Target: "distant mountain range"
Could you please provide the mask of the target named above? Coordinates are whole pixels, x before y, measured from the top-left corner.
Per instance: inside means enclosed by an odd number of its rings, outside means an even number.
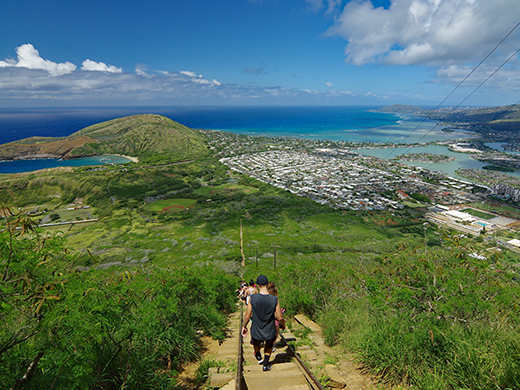
[[[61,158],[65,159],[110,154],[118,154],[137,157],[141,160],[154,159],[152,156],[160,155],[165,161],[179,160],[197,157],[206,154],[208,149],[204,138],[198,131],[191,129],[163,116],[150,114],[143,114],[106,121],[83,129],[66,137],[33,137],[5,144],[0,145],[0,160],[10,160],[40,158]]]
[[[428,119],[437,120],[450,127],[462,128],[479,133],[484,140],[488,140],[502,141],[512,143],[520,143],[520,107],[516,105],[478,108],[460,108],[446,107],[435,109],[425,109],[420,107],[407,105],[396,104],[379,109],[378,112],[405,114],[420,117],[427,117]]]
[[[520,107],[516,105],[489,107],[460,107],[456,108],[450,107],[445,107],[434,109],[408,105],[397,104],[385,107],[378,110],[380,112],[385,112],[409,114],[423,117],[427,116],[431,119],[443,119],[449,122],[467,122],[471,123],[478,122],[488,122],[510,120],[520,120]]]

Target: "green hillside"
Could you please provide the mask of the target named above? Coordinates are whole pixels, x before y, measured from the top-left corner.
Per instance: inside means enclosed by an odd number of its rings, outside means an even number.
[[[161,155],[161,161],[168,160],[179,160],[199,157],[205,154],[207,149],[204,139],[200,133],[163,116],[150,114],[144,114],[116,119],[91,126],[74,133],[70,137],[86,136],[98,142],[84,144],[73,151],[70,156],[114,153],[150,159],[154,155]]]
[[[382,112],[409,114],[423,117],[427,116],[431,119],[444,120],[447,122],[459,122],[479,124],[488,123],[496,121],[520,121],[520,107],[516,106],[475,107],[461,107],[457,108],[449,107],[445,107],[434,109],[407,105],[395,104],[391,106],[384,107],[375,111]]]
[[[159,162],[163,163],[198,158],[206,155],[208,150],[203,135],[196,130],[191,129],[163,116],[148,114],[142,114],[107,121],[88,127],[66,137],[33,137],[6,144],[0,146],[0,160],[8,160],[38,158],[68,158],[92,156],[107,154],[119,154],[136,157],[143,161],[151,163]]]

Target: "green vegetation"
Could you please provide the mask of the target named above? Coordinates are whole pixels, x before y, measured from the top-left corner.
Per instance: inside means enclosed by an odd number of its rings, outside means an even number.
[[[423,224],[423,204],[409,202],[405,210],[379,211],[340,211],[228,170],[211,156],[175,164],[157,164],[161,156],[150,152],[148,163],[95,170],[87,167],[0,176],[0,209],[14,211],[0,222],[0,382],[12,388],[32,364],[33,369],[24,389],[57,388],[108,389],[175,388],[176,376],[182,362],[198,360],[201,334],[222,339],[226,313],[234,308],[234,292],[243,271],[247,280],[263,272],[278,284],[282,306],[291,314],[303,312],[322,324],[327,343],[355,353],[365,368],[389,384],[412,385],[419,389],[520,388],[519,302],[520,288],[515,264],[520,263],[520,254],[505,249],[497,251],[498,243],[518,236],[514,231],[496,232],[493,237],[463,238],[454,232]],[[97,222],[32,229],[32,221],[55,218],[61,221],[96,218]],[[200,361],[199,376],[202,381],[209,367],[222,364],[215,361]],[[476,206],[484,210],[507,211],[509,206],[496,203]],[[246,269],[241,269],[240,224],[242,228]],[[108,137],[101,126],[87,136]],[[468,256],[473,253],[484,254],[485,261]],[[250,146],[262,149],[256,139]],[[418,197],[411,197],[427,203],[430,199]]]
[[[427,203],[431,203],[431,199],[427,196],[419,193],[413,193],[409,196],[418,201]]]
[[[73,151],[72,155],[94,155],[114,153],[139,157],[140,161],[145,161],[149,163],[159,163],[163,164],[170,161],[177,161],[185,159],[198,158],[208,153],[203,137],[196,131],[171,120],[163,116],[147,114],[116,119],[88,127],[70,136],[86,136],[98,142],[85,144]]]
[[[493,165],[485,165],[487,166],[483,166],[482,169],[487,170],[495,171],[508,172],[515,172],[515,169],[510,167],[499,166]]]
[[[424,206],[424,204],[418,203],[417,202],[403,201],[402,204],[405,205],[405,206],[413,209],[414,208],[423,208]]]
[[[218,368],[220,372],[230,372],[232,367],[229,367],[229,361],[222,361],[214,359],[203,359],[199,364],[199,366],[196,371],[196,381],[198,385],[202,385],[208,378],[210,368]],[[236,372],[236,365],[235,363],[234,371]]]
[[[461,210],[461,211],[480,218],[488,220],[496,217],[496,215],[491,214],[483,212],[482,211],[469,208],[468,208]]]
[[[397,104],[377,110],[378,112],[401,113],[436,120],[442,120],[444,125],[448,125],[450,129],[463,129],[478,133],[480,137],[479,143],[500,141],[508,145],[509,150],[520,150],[520,137],[518,133],[518,128],[520,120],[520,109],[517,105],[475,108],[459,108],[455,109],[447,107],[443,108],[438,108],[434,110],[421,108],[416,106],[409,106]]]
[[[241,185],[229,183],[218,186],[214,187],[205,186],[199,188],[195,190],[194,189],[194,193],[205,196],[210,198],[215,195],[231,195],[238,192],[246,194],[252,194],[258,192],[258,188],[250,186]]]
[[[487,202],[480,202],[473,204],[469,205],[482,210],[486,210],[491,213],[501,213],[499,214],[516,219],[519,215],[518,211],[519,211],[518,207],[511,206],[506,203],[502,202],[496,202],[491,200]],[[513,206],[517,206],[516,204]]]

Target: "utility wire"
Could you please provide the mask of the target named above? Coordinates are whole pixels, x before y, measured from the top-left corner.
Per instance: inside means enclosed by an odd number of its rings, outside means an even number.
[[[510,31],[479,63],[441,102],[433,109],[429,113],[408,135],[403,142],[406,142],[415,131],[443,104],[464,82],[487,60],[508,37],[520,26],[520,22],[518,22]],[[500,69],[515,55],[520,51],[519,49],[505,62],[496,70],[482,83],[469,95],[460,103],[455,107],[457,108],[465,101]],[[418,142],[424,138],[428,134],[436,127],[436,125],[430,129]],[[390,152],[386,158],[387,160],[395,152],[395,148],[390,151]],[[454,111],[452,110],[448,116]],[[442,120],[446,119],[446,115]]]
[[[496,115],[493,119],[488,120],[488,121],[483,123],[484,126],[487,125],[496,120],[506,113],[508,112],[514,107],[520,104],[520,100],[508,106],[502,111]],[[423,167],[428,169],[433,163],[434,162],[430,162],[426,167]]]
[[[520,52],[520,48],[514,53],[505,61],[493,72],[483,81],[469,94],[456,106],[446,115],[441,119],[441,123],[442,122],[447,118],[457,109],[470,97],[483,85],[492,77],[504,66],[515,56]],[[420,138],[417,142],[419,142],[434,129],[437,125],[436,123],[429,131]]]

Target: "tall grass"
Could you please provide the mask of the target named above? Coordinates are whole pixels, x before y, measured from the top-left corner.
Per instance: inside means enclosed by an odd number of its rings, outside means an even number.
[[[466,248],[453,241],[451,252],[443,252],[442,248],[429,248],[427,256],[413,248],[405,248],[385,256],[369,257],[362,261],[354,258],[360,254],[339,254],[303,259],[273,273],[273,279],[278,280],[281,303],[292,313],[302,312],[316,319],[323,326],[326,344],[339,344],[356,355],[360,362],[383,382],[394,385],[411,385],[419,389],[520,389],[520,294],[520,285],[514,269],[495,260],[476,260],[465,256]]]

